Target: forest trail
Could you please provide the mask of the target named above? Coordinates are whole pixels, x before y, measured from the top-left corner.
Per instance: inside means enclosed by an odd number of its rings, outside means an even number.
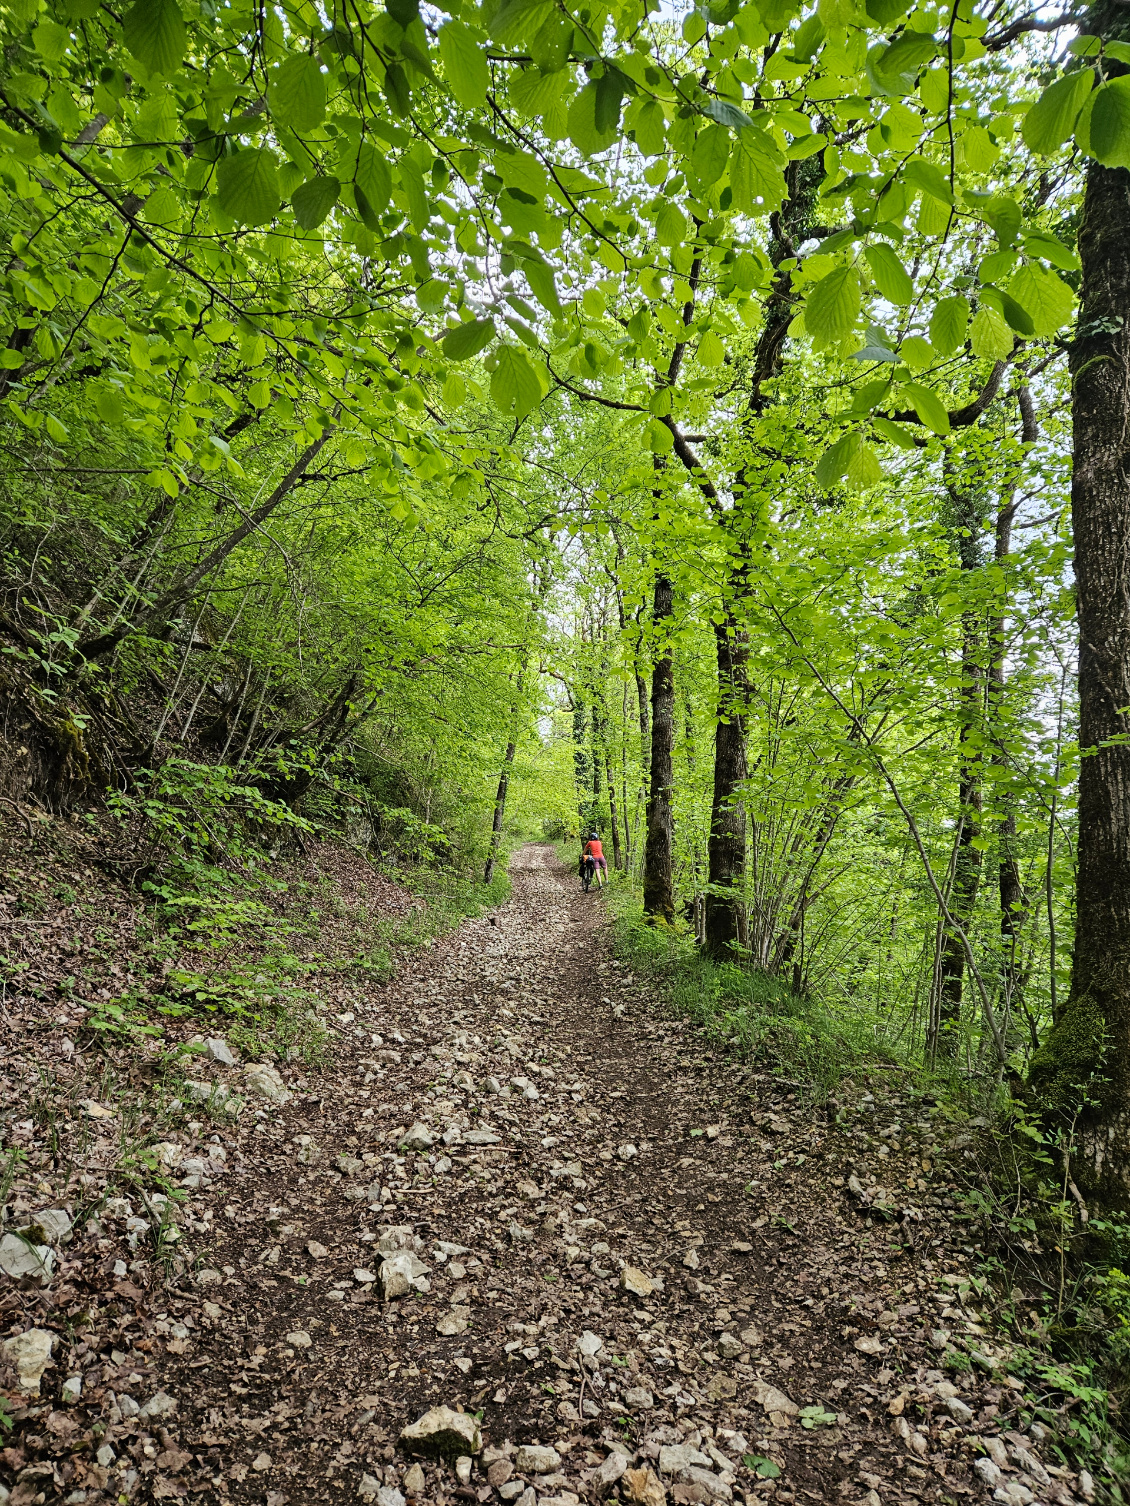
[[[693,1027],[671,1019],[608,950],[603,909],[545,847],[526,846],[512,862],[513,898],[493,916],[467,922],[344,1016],[334,1068],[280,1107],[249,1113],[229,1136],[226,1169],[192,1199],[209,1265],[157,1315],[171,1342],[115,1359],[120,1413],[77,1501],[130,1487],[136,1499],[184,1497],[279,1506],[327,1500],[568,1502],[610,1492],[627,1501],[947,1501],[1072,1502],[1076,1477],[1041,1465],[1031,1437],[1009,1430],[1015,1392],[977,1371],[952,1377],[937,1367],[946,1332],[977,1329],[961,1251],[948,1247],[944,1214],[934,1215],[911,1125],[887,1140],[836,1124],[781,1082],[711,1053]],[[480,1414],[483,1447],[471,1470],[405,1452],[400,1430],[439,1405]],[[415,1286],[383,1301],[380,1268],[389,1260]],[[149,1407],[154,1391],[172,1398],[169,1416]],[[892,1220],[870,1217],[887,1200]]]

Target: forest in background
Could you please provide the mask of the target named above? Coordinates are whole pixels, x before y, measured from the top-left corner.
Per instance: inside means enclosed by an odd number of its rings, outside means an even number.
[[[699,955],[750,1018],[811,1019],[858,1051],[937,1072],[1048,1143],[1065,1227],[1124,1201],[1130,1166],[1130,814],[1126,799],[1130,603],[1124,588],[1130,508],[1130,30],[1124,8],[890,0],[711,0],[676,14],[643,3],[249,4],[140,0],[120,15],[93,0],[16,0],[1,7],[0,208],[6,240],[0,361],[0,623],[4,717],[0,799],[31,829],[37,809],[90,819],[104,866],[163,914],[229,928],[276,860],[331,829],[397,863],[491,879],[513,835],[563,839],[595,826],[660,938]]]

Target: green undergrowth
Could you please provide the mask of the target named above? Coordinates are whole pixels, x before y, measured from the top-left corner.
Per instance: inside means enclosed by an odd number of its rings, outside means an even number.
[[[1072,1123],[1041,1120],[1024,1105],[1010,1102],[1006,1110],[971,1121],[980,1128],[964,1156],[956,1217],[964,1224],[986,1285],[987,1317],[1011,1348],[1007,1368],[1024,1382],[1025,1424],[1033,1422],[1049,1431],[1048,1449],[1072,1467],[1085,1467],[1093,1474],[1099,1504],[1130,1501],[1130,1235],[1130,1214],[1083,1209],[1070,1184],[1064,1149],[1070,1138]]]
[[[702,955],[689,928],[647,925],[641,913],[638,893],[618,875],[604,894],[611,917],[614,953],[641,975],[657,980],[672,1009],[698,1024],[712,1041],[738,1058],[776,1074],[814,1102],[826,1099],[845,1075],[872,1067],[898,1065],[869,1020],[833,1017],[816,998],[795,993],[787,983],[756,968],[732,962],[717,963]]]

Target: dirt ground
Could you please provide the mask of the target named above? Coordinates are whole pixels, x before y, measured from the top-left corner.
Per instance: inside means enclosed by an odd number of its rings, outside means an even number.
[[[982,1330],[971,1250],[953,1230],[946,1167],[963,1149],[923,1099],[849,1084],[831,1104],[813,1110],[800,1087],[753,1071],[712,1050],[612,957],[603,908],[543,846],[515,855],[511,901],[417,953],[390,983],[359,985],[340,1013],[331,1069],[314,1075],[282,1063],[209,1063],[211,1097],[157,1152],[187,1198],[164,1264],[125,1248],[154,1212],[142,1196],[104,1207],[95,1225],[60,1251],[51,1283],[0,1281],[5,1336],[48,1333],[53,1353],[36,1397],[8,1383],[17,1417],[2,1457],[0,1503],[174,1499],[290,1506],[323,1501],[572,1503],[600,1495],[656,1506],[664,1501],[1069,1502],[1090,1498],[1091,1482],[1054,1465],[1038,1425],[1019,1431],[1020,1383],[1008,1375],[1008,1351]],[[458,1411],[483,1444],[459,1463],[411,1453],[400,1431],[440,1405]],[[225,1110],[226,1093],[247,1100],[238,1119]]]

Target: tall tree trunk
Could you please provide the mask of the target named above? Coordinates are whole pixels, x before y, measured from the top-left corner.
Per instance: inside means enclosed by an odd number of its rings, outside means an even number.
[[[1023,987],[1019,956],[1021,933],[1029,909],[1021,877],[1017,849],[1016,797],[1003,779],[994,786],[1002,792],[1005,808],[997,823],[998,851],[998,884],[1002,957],[1001,986],[1005,1020],[1017,1009],[1023,1007]],[[1007,600],[989,626],[990,659],[988,691],[988,706],[992,735],[998,747],[991,760],[995,766],[1005,770],[1008,762],[1002,746],[1005,734],[1004,708],[1007,685],[1005,671]],[[997,514],[994,561],[1004,573],[1011,548],[1011,530],[1017,507],[1014,485]],[[1025,384],[1018,392],[1023,444],[1036,443],[1038,432],[1030,390]]]
[[[606,738],[605,743],[606,771],[613,852],[613,867],[617,870],[621,870],[623,866],[620,830],[612,754]]]
[[[966,937],[975,908],[981,879],[982,778],[981,739],[984,699],[984,677],[982,657],[982,620],[977,610],[967,610],[963,616],[960,701],[958,804],[952,886],[948,902],[950,913]],[[937,1000],[927,1046],[929,1056],[953,1060],[958,1050],[966,960],[963,936],[949,927],[943,932]],[[967,575],[982,566],[983,514],[981,500],[974,489],[964,487],[950,475],[949,488],[955,544],[962,572]]]
[[[599,831],[603,789],[604,744],[603,729],[604,720],[598,708],[599,702],[594,700],[591,719],[592,744],[591,749],[591,801],[589,823],[591,829]]]
[[[673,583],[665,573],[656,576],[654,591],[653,619],[661,637],[652,675],[650,785],[648,802],[643,891],[643,912],[654,919],[671,924],[674,918],[672,791],[673,778],[674,710],[675,697],[672,655],[668,637],[673,607]]]
[[[490,848],[484,871],[484,884],[491,882],[500,849],[509,781],[514,761],[516,744],[512,737],[507,745],[503,759],[494,807]]]
[[[744,879],[746,822],[739,789],[747,774],[745,724],[748,650],[747,635],[729,615],[716,629],[719,694],[719,717],[716,734],[711,826],[708,848],[708,889],[705,906],[704,949],[708,955],[720,958],[747,944],[742,888]]]
[[[589,788],[590,776],[588,742],[587,738],[588,724],[584,703],[578,695],[574,702],[572,713],[574,754],[574,771],[578,805],[578,819],[581,829],[589,825]]]
[[[1073,1116],[1083,1099],[1079,1087],[1102,1068],[1079,1122],[1079,1147],[1073,1164],[1075,1180],[1108,1200],[1124,1199],[1130,1190],[1130,740],[1130,500],[1130,170],[1108,168],[1089,162],[1077,249],[1083,265],[1078,334],[1071,347],[1074,458],[1072,506],[1079,629],[1080,749],[1075,949],[1070,994],[1060,1019],[1031,1063],[1030,1080],[1040,1104]]]

